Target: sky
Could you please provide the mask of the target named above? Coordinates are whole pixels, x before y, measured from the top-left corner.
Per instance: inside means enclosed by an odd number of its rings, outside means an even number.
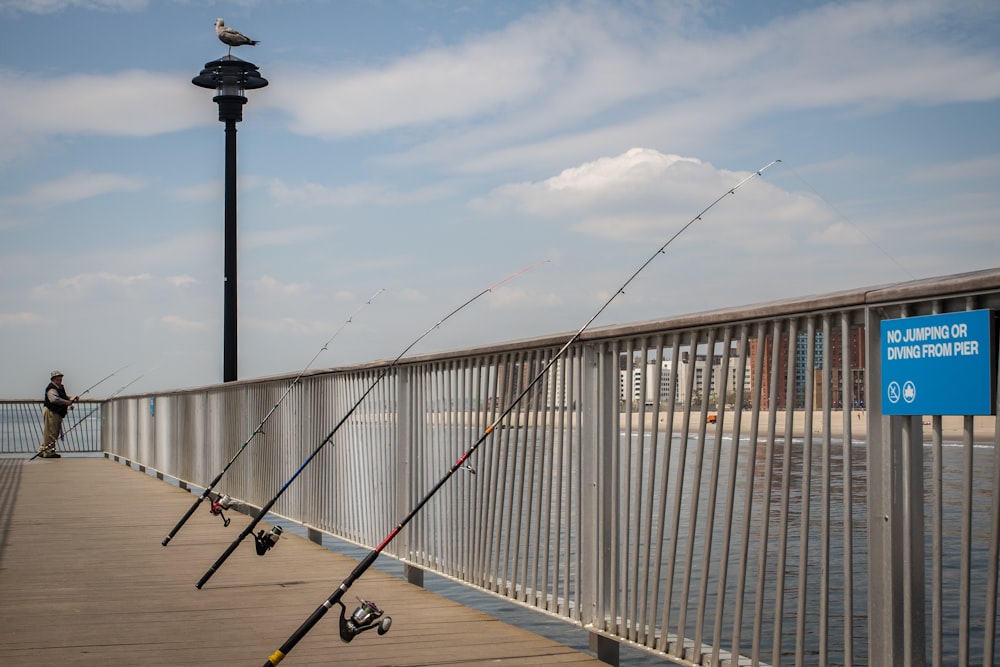
[[[996,0],[796,1],[697,0],[558,2],[411,0],[239,0],[0,0],[0,398],[40,398],[51,370],[61,370],[72,395],[108,376],[86,399],[196,387],[222,382],[225,133],[210,91],[191,84],[205,64],[228,54],[213,30],[216,17],[260,43],[234,48],[231,55],[254,63],[270,85],[250,92],[238,130],[238,375],[241,380],[394,358],[460,304],[527,267],[432,330],[409,354],[438,352],[577,331],[649,257],[715,199],[752,173],[780,158],[684,231],[600,314],[594,328],[1000,267],[1000,4]]]

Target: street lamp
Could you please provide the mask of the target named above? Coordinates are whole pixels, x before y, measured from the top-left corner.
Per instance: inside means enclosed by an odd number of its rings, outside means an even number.
[[[260,76],[257,66],[228,54],[218,60],[207,63],[199,75],[192,79],[192,84],[217,91],[213,100],[219,106],[219,120],[226,123],[225,162],[225,226],[223,347],[223,382],[229,382],[237,379],[237,196],[236,123],[242,121],[242,107],[248,102],[243,92],[268,86],[267,80]]]

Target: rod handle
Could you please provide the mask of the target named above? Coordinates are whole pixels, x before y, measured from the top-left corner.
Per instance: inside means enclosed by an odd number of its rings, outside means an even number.
[[[195,585],[197,589],[201,589],[206,582],[212,577],[217,570],[228,558],[236,549],[248,533],[245,531],[238,536],[208,570],[204,573],[199,581]]]
[[[281,647],[272,654],[264,664],[263,667],[270,667],[279,663],[319,621],[327,612],[342,596],[344,591],[342,586],[327,600],[316,609],[285,642]]]
[[[163,540],[161,544],[165,547],[195,512],[201,503],[205,498],[205,494],[201,494],[195,501],[182,518],[178,522],[170,532]]]

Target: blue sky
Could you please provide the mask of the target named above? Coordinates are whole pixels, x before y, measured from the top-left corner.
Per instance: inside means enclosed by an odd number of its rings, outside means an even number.
[[[705,206],[748,174],[777,158],[783,160],[712,210],[668,248],[594,324],[602,326],[1000,266],[1000,4],[992,0],[907,0],[899,2],[700,1],[622,2],[273,1],[3,0],[0,4],[0,352],[0,397],[39,396],[51,369],[60,368],[75,393],[126,364],[133,365],[91,392],[99,398],[141,375],[128,393],[206,385],[222,379],[224,129],[210,92],[190,84],[206,63],[227,54],[212,28],[217,16],[261,43],[232,53],[257,65],[270,86],[250,93],[239,130],[239,376],[248,378],[300,371],[355,312],[314,368],[393,358],[437,320],[489,285],[537,261],[545,263],[479,299],[421,342],[414,354],[576,331],[647,257]]]

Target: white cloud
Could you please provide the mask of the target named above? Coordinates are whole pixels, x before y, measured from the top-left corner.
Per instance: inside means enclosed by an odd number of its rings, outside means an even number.
[[[636,194],[644,193],[647,198],[660,190],[667,172],[675,185],[682,179],[690,186],[692,173],[700,168],[703,173],[715,171],[708,165],[704,165],[697,159],[664,154],[652,149],[634,148],[621,155],[601,158],[563,171],[558,175],[537,183],[522,183],[505,185],[496,189],[483,199],[473,202],[473,206],[491,210],[510,208],[536,215],[547,216],[572,215],[594,210],[595,206],[605,209],[616,209],[623,202],[632,202],[630,206],[635,206]]]
[[[208,268],[213,270],[218,268],[217,260],[223,256],[223,232],[221,225],[197,227],[187,232],[170,228],[170,219],[140,238],[136,244],[111,244],[91,250],[85,257],[86,263],[82,266],[98,266],[115,267],[119,273],[134,274],[150,272],[156,275],[176,276],[189,274],[199,276]]]
[[[640,76],[623,76],[640,60],[632,43],[646,28],[645,22],[593,4],[588,11],[575,11],[565,7],[529,15],[502,30],[471,38],[456,45],[431,48],[387,63],[349,72],[305,71],[299,65],[278,74],[291,94],[268,102],[282,107],[292,116],[292,127],[297,132],[330,138],[373,133],[405,127],[432,125],[481,117],[495,119],[530,104],[533,113],[547,115],[544,108],[557,92],[576,96],[558,107],[574,109],[573,115],[592,113],[594,103],[606,107],[652,85]]]
[[[330,75],[317,71],[289,71],[282,75],[291,94],[272,103],[281,104],[293,116],[292,130],[305,134],[333,137],[370,133],[395,128],[494,113],[498,107],[538,90],[543,83],[541,55],[537,50],[511,50],[502,36],[481,38],[455,48],[432,49],[394,62],[387,66]]]
[[[76,74],[61,77],[41,78],[5,70],[0,73],[0,80],[18,105],[5,105],[3,113],[5,122],[16,126],[22,131],[65,134],[80,133],[96,133],[120,136],[149,136],[161,132],[163,126],[179,129],[193,125],[194,115],[187,123],[183,119],[185,115],[176,113],[186,105],[171,104],[169,100],[196,100],[202,97],[180,76],[135,70],[106,75]],[[66,113],[64,101],[73,100],[73,113]],[[162,104],[149,104],[150,99],[161,100]],[[204,122],[204,116],[202,112],[195,120]]]
[[[50,14],[73,8],[92,10],[115,11],[125,11],[134,12],[145,8],[148,4],[148,0],[5,0],[0,7],[0,9],[12,12],[21,12],[39,14]]]
[[[290,186],[280,179],[272,179],[267,187],[268,194],[276,203],[284,205],[304,205],[312,207],[352,207],[381,202],[387,195],[387,187],[368,183],[359,183],[343,186],[332,187],[312,182],[306,182],[299,186]]]
[[[167,190],[168,195],[179,201],[188,202],[215,202],[220,200],[224,195],[224,182],[221,180],[213,180],[211,181],[198,183],[190,185],[174,187]]]
[[[859,228],[843,221],[837,221],[814,234],[811,240],[815,243],[830,246],[840,246],[844,247],[857,246],[863,246],[871,242],[871,239],[864,234]]]
[[[17,100],[16,104],[0,104],[0,161],[9,160],[55,137],[89,134],[122,137],[145,137],[209,124],[212,119],[204,113],[204,92],[189,84],[190,77],[186,75],[135,70],[103,75],[93,74],[78,74],[59,77],[42,77],[9,69],[0,69],[0,86],[8,100]],[[66,113],[66,100],[72,100],[72,113]]]
[[[49,323],[52,321],[36,313],[23,312],[17,313],[0,313],[0,327],[31,326],[41,324]]]
[[[916,183],[933,183],[988,179],[993,180],[1000,171],[1000,155],[986,155],[956,162],[941,162],[929,167],[921,168],[913,173],[912,178]]]
[[[917,2],[839,3],[786,15],[727,34],[691,28],[698,21],[661,2],[640,12],[617,5],[591,4],[540,10],[501,30],[451,46],[437,47],[386,63],[348,72],[288,71],[279,75],[293,93],[268,100],[289,113],[294,131],[331,139],[421,126],[421,143],[402,143],[394,159],[408,162],[459,160],[471,171],[549,160],[547,164],[571,163],[584,157],[583,149],[608,154],[632,144],[674,145],[720,134],[751,119],[799,110],[830,110],[842,113],[880,113],[903,106],[989,100],[1000,98],[1000,59],[995,51],[968,47],[938,29],[943,23],[967,29],[986,8],[978,3]]]
[[[197,320],[193,320],[179,316],[173,315],[166,315],[157,319],[157,324],[161,324],[165,326],[170,330],[183,333],[194,332],[205,333],[214,331],[217,327],[217,323],[213,321]]]
[[[362,182],[346,185],[330,186],[312,182],[306,182],[297,186],[287,184],[281,179],[271,179],[267,186],[268,195],[279,205],[292,206],[354,208],[373,205],[384,206],[401,206],[436,201],[454,194],[454,188],[446,183],[439,183],[406,191],[382,183]]]
[[[289,336],[300,336],[317,337],[330,332],[330,325],[326,322],[308,321],[293,317],[284,317],[267,319],[247,317],[240,317],[239,324],[244,330],[261,332],[274,335]]]
[[[162,277],[146,272],[129,274],[101,271],[92,273],[82,273],[37,285],[30,290],[31,297],[43,301],[78,301],[85,298],[123,303],[144,302],[153,293],[160,297],[170,294],[172,289],[185,288],[200,284],[199,280],[189,275],[174,275]]]
[[[24,227],[30,225],[32,221],[30,217],[10,215],[8,211],[0,212],[0,230],[11,230],[20,227]]]
[[[199,284],[199,281],[194,277],[187,275],[180,275],[176,276],[169,276],[165,279],[169,285],[177,287],[186,287]]]
[[[718,169],[695,158],[664,154],[649,148],[634,148],[618,156],[601,158],[564,171],[544,181],[513,184],[498,187],[485,198],[472,202],[475,208],[493,213],[514,210],[545,219],[572,220],[571,229],[583,234],[607,240],[636,241],[668,237],[707,205],[750,175]],[[764,245],[779,243],[781,239],[801,233],[796,227],[803,224],[818,225],[833,218],[827,208],[811,197],[782,191],[762,179],[737,191],[738,203],[729,206],[724,217],[713,221],[711,233],[718,243]],[[767,219],[762,219],[760,211],[767,211]]]
[[[488,307],[492,309],[501,309],[516,312],[520,309],[527,307],[552,306],[561,302],[562,298],[558,295],[550,291],[539,292],[531,291],[521,288],[504,286],[494,291],[488,303]]]
[[[641,8],[595,3],[538,9],[500,30],[471,37],[456,44],[430,47],[388,62],[357,67],[313,67],[294,62],[272,64],[275,81],[281,81],[283,94],[265,96],[258,104],[284,109],[295,132],[329,139],[421,127],[420,144],[407,135],[398,145],[399,159],[438,161],[459,155],[468,170],[530,161],[545,152],[555,164],[581,160],[581,146],[608,154],[634,144],[677,146],[680,134],[689,142],[700,136],[714,136],[748,119],[802,109],[824,109],[869,113],[903,106],[995,99],[1000,95],[1000,60],[995,51],[967,47],[938,28],[944,24],[959,34],[981,15],[997,10],[984,3],[919,1],[848,2],[793,13],[727,33],[712,33],[700,25],[702,6],[656,3]],[[209,124],[212,119],[204,113],[204,93],[188,83],[189,75],[135,70],[110,74],[49,77],[0,69],[0,87],[20,104],[0,106],[0,160],[12,158],[45,140],[69,135],[146,136]],[[378,186],[322,190],[315,195],[324,201],[368,201],[382,197]],[[126,0],[84,6],[130,7]],[[63,113],[65,99],[74,99],[74,114]],[[62,8],[62,2],[23,4]],[[309,195],[307,186],[285,196]]]
[[[244,281],[244,284],[251,288],[259,294],[265,296],[290,297],[300,295],[309,289],[308,283],[282,283],[271,276],[267,275],[263,275],[259,279]]]
[[[37,184],[22,195],[9,199],[7,203],[33,208],[45,208],[74,203],[107,194],[139,191],[147,185],[144,179],[122,174],[80,171],[59,179]]]
[[[76,298],[85,293],[91,293],[95,290],[113,288],[127,288],[147,283],[154,278],[148,273],[129,275],[116,274],[104,271],[90,274],[80,274],[48,283],[41,284],[32,290],[35,296],[48,299],[60,296],[64,298]]]
[[[263,231],[251,231],[240,234],[240,245],[245,248],[271,248],[312,243],[331,235],[335,230],[332,226],[301,226],[297,227],[281,228]]]

